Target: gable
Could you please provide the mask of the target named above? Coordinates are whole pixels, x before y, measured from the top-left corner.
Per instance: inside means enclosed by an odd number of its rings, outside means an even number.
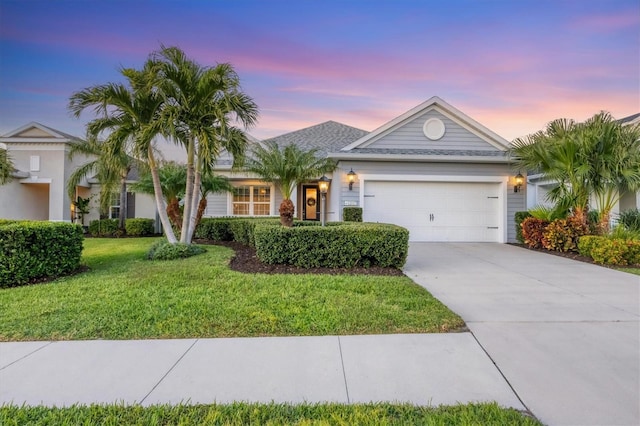
[[[509,142],[438,97],[434,96],[428,100],[341,149],[340,153],[329,155],[334,158],[361,156],[381,159],[385,156],[393,156],[400,160],[412,158],[419,159],[448,157],[447,161],[463,156],[467,161],[471,161],[473,156],[477,159],[491,157],[506,159]]]
[[[31,127],[13,136],[19,138],[21,137],[26,138],[51,138],[56,136],[49,133],[39,128],[35,127]]]
[[[404,123],[391,129],[358,148],[363,148],[393,150],[456,150],[465,151],[501,151],[497,147],[467,128],[452,116],[448,115],[436,107],[430,107]]]

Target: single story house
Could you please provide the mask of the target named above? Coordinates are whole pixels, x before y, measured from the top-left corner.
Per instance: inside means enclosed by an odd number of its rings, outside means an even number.
[[[509,142],[438,97],[433,97],[371,132],[361,130],[331,121],[269,139],[280,145],[294,143],[305,148],[318,148],[320,153],[336,160],[339,167],[328,176],[332,181],[327,195],[326,220],[342,221],[344,206],[362,206],[364,221],[393,223],[409,228],[411,241],[502,242],[515,241],[514,213],[526,208],[526,187],[516,187],[515,170],[507,155]],[[208,199],[207,216],[253,215],[277,215],[281,195],[276,193],[273,187],[246,173],[231,172],[231,158],[222,155],[217,164],[217,172],[227,176],[237,189],[233,194],[213,194]],[[320,204],[318,180],[301,183],[293,196],[298,219],[319,220]],[[350,183],[350,173],[354,180]]]
[[[409,228],[411,241],[502,242],[515,241],[514,213],[526,208],[526,185],[516,185],[516,170],[507,155],[509,142],[438,97],[433,97],[371,132],[330,121],[269,139],[280,145],[294,143],[305,149],[317,148],[320,154],[337,160],[337,169],[329,176],[331,183],[326,198],[326,221],[342,221],[344,207],[362,206],[364,221],[393,223]],[[14,181],[0,188],[0,217],[29,219],[69,221],[73,219],[72,201],[67,195],[65,184],[72,171],[87,160],[79,157],[68,160],[68,145],[79,139],[37,123],[30,123],[3,136],[0,140],[7,148],[17,169]],[[235,192],[209,195],[205,216],[277,216],[281,197],[274,187],[249,174],[231,171],[232,158],[224,154],[217,160],[216,172],[229,177]],[[298,219],[319,220],[321,199],[317,180],[300,183],[293,196]],[[128,208],[137,217],[157,218],[153,199],[145,194],[132,194]],[[77,195],[85,197],[99,193],[98,182],[89,180],[77,187]],[[98,217],[97,197],[93,197],[92,214],[85,218],[85,224]],[[261,143],[251,137],[249,143]]]

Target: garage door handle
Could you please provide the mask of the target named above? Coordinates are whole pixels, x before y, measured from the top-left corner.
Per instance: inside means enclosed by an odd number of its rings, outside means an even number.
[[[499,227],[495,226],[497,227],[487,227],[487,229],[499,229]]]

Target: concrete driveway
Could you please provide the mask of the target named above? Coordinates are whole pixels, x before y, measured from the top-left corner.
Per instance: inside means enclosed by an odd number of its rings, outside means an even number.
[[[411,243],[408,260],[404,270],[407,275],[464,318],[472,333],[495,363],[521,400],[543,423],[553,425],[640,425],[640,276],[503,244],[477,243]]]

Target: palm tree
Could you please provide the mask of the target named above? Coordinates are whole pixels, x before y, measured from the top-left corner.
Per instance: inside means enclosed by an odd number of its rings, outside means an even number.
[[[233,156],[235,166],[242,164],[247,143],[246,135],[235,123],[241,124],[245,129],[255,124],[258,114],[257,106],[252,99],[241,91],[239,77],[230,64],[219,64],[214,67],[203,67],[186,57],[185,53],[177,47],[162,47],[159,51],[154,53],[149,62],[156,75],[155,85],[165,102],[162,111],[162,118],[174,141],[184,146],[187,152],[187,174],[185,192],[184,214],[180,241],[189,244],[194,233],[201,196],[200,188],[203,175],[211,171],[216,159],[224,148]]]
[[[14,170],[14,166],[10,158],[6,149],[0,148],[0,185],[3,185],[11,181],[12,177],[12,174]]]
[[[584,157],[592,166],[590,179],[599,212],[599,227],[602,232],[608,232],[611,212],[614,206],[620,199],[623,192],[628,191],[635,191],[640,189],[640,125],[625,126],[616,120],[606,111],[595,115],[583,123],[581,134],[584,140],[585,150]]]
[[[183,214],[180,207],[180,201],[184,198],[184,194],[186,182],[187,169],[186,165],[180,164],[173,162],[167,162],[160,166],[158,170],[161,183],[162,193],[167,206],[167,213],[175,229],[179,230],[181,226]],[[215,176],[207,174],[203,179],[200,188],[201,198],[198,210],[198,214],[196,225],[198,224],[206,208],[207,203],[206,194],[233,190],[227,179],[221,176]],[[131,185],[132,191],[154,195],[153,181],[150,173],[142,173],[137,182]]]
[[[70,98],[69,109],[78,118],[86,108],[92,108],[97,117],[87,124],[87,134],[96,138],[104,132],[108,133],[103,143],[102,154],[107,162],[114,161],[124,155],[129,155],[146,163],[153,178],[156,204],[158,212],[167,239],[171,244],[177,241],[166,212],[166,208],[161,192],[157,161],[154,152],[154,139],[166,132],[163,121],[159,119],[163,100],[152,87],[153,71],[147,63],[142,70],[121,69],[121,73],[126,79],[128,84],[112,83],[90,87],[75,93]]]
[[[273,183],[282,194],[283,200],[279,208],[281,224],[288,227],[292,227],[295,207],[291,199],[292,192],[299,183],[312,179],[317,178],[325,173],[335,170],[337,164],[331,159],[318,157],[315,149],[307,151],[302,150],[296,145],[290,144],[281,149],[274,141],[266,142],[265,146],[257,145],[252,149],[252,157],[248,162],[246,170],[257,175],[266,182]]]
[[[119,229],[124,231],[127,214],[127,185],[126,180],[130,171],[138,162],[130,156],[121,152],[115,157],[110,156],[105,150],[105,144],[100,141],[93,135],[88,135],[88,140],[72,144],[68,154],[69,159],[73,159],[77,155],[84,155],[92,159],[81,166],[72,173],[67,182],[67,191],[71,199],[75,199],[76,188],[84,178],[96,176],[100,183],[100,208],[102,212],[108,210],[112,194],[119,192],[120,196]]]
[[[520,167],[541,173],[544,178],[557,182],[557,186],[549,192],[548,197],[561,209],[570,211],[585,224],[589,207],[590,195],[596,195],[600,211],[600,227],[605,231],[608,227],[609,217],[612,207],[619,199],[621,191],[640,189],[640,130],[638,126],[623,126],[612,118],[609,113],[601,112],[583,123],[577,123],[572,120],[558,119],[549,123],[544,131],[540,131],[527,137],[513,141],[511,155]]]

